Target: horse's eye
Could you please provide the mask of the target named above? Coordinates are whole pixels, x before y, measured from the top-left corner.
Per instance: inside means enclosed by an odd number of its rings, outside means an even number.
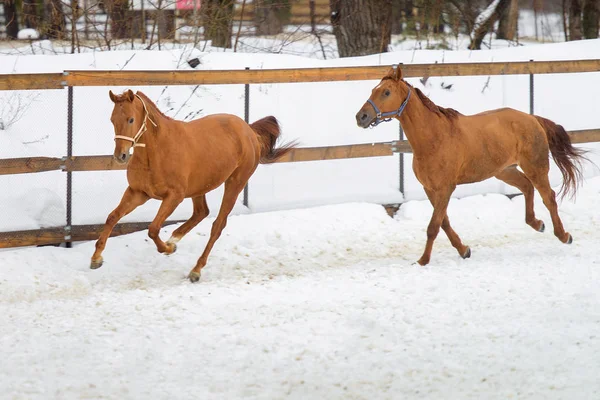
[[[390,90],[385,90],[384,95],[385,96],[389,96],[390,94]]]
[[[134,118],[133,117],[128,120],[129,124],[132,124],[134,122]]]

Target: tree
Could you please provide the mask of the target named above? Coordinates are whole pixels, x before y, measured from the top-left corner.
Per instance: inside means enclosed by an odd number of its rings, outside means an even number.
[[[338,47],[338,52],[340,57],[360,56],[387,52],[391,39],[392,0],[330,0],[331,20]]]
[[[66,19],[65,14],[61,0],[44,0],[44,30],[48,39],[64,39],[66,32]]]
[[[583,34],[586,39],[591,39],[598,38],[599,25],[600,17],[600,0],[585,0],[583,11],[583,19],[582,23],[583,27]]]
[[[43,6],[41,0],[23,0],[22,10],[23,20],[27,28],[38,29],[40,24],[43,19]]]
[[[131,31],[131,22],[128,14],[129,6],[129,0],[105,0],[106,11],[110,18],[111,22],[111,37],[114,39],[120,39],[129,38]]]
[[[205,39],[212,41],[212,45],[216,47],[231,48],[232,26],[235,0],[204,0],[202,3],[202,13]]]
[[[517,31],[518,18],[519,12],[519,0],[511,0],[509,6],[503,12],[500,20],[496,37],[499,39],[511,40],[515,39]]]
[[[3,0],[5,23],[6,34],[9,39],[17,39],[19,29],[17,9],[16,0]]]
[[[581,0],[570,0],[569,19],[569,40],[582,40],[581,18],[581,14],[582,10],[581,5]]]
[[[289,0],[254,0],[254,21],[257,35],[274,35],[282,32],[284,25],[289,24],[291,16],[291,5]]]
[[[472,50],[480,50],[485,36],[493,28],[494,24],[501,16],[509,4],[510,0],[495,0],[477,17],[471,36],[471,42],[469,48]]]

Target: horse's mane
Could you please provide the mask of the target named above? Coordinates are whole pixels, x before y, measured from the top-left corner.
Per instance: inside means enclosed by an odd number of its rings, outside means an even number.
[[[413,89],[417,96],[425,106],[429,110],[434,113],[438,115],[446,117],[449,119],[453,119],[463,114],[452,108],[447,108],[441,107],[432,102],[419,88],[414,87],[403,79],[399,79],[403,82],[408,86]],[[397,80],[394,76],[394,72],[392,70],[389,74],[384,77],[384,79],[390,79]]]
[[[415,92],[423,104],[431,111],[439,115],[443,115],[449,119],[453,119],[463,114],[452,108],[447,108],[441,107],[432,102],[419,88],[413,88]],[[406,82],[408,86],[412,86]]]
[[[151,114],[157,115],[164,118],[168,120],[172,120],[174,119],[164,114],[155,104],[151,99],[142,92],[137,90],[136,95],[140,96],[143,99],[146,106]]]

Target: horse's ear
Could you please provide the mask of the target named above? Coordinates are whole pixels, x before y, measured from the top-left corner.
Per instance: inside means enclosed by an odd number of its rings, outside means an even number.
[[[109,90],[109,96],[112,102],[116,103],[116,97],[112,91],[113,90]]]
[[[130,102],[134,102],[133,101],[135,97],[135,96],[132,90],[130,89],[129,89],[126,94],[127,94],[127,98]]]
[[[399,65],[395,65],[393,68],[394,72],[394,79],[398,81],[402,80],[403,78],[403,74],[402,70]]]

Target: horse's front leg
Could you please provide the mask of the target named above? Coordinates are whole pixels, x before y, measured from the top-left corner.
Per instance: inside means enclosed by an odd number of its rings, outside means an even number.
[[[161,240],[159,234],[162,225],[184,199],[185,197],[183,193],[169,193],[163,200],[157,214],[149,227],[148,236],[155,242],[158,252],[168,254],[173,254],[176,250],[176,245],[174,242],[166,243]]]
[[[445,232],[453,247],[458,251],[459,255],[463,258],[469,258],[471,254],[471,251],[469,247],[464,245],[458,235],[453,229],[450,224],[449,218],[446,211],[446,213],[441,223],[441,227]],[[434,195],[432,191],[425,189],[425,191],[431,203],[433,204]]]
[[[445,218],[450,197],[455,187],[448,187],[435,190],[426,190],[434,209],[433,214],[427,229],[427,241],[423,255],[418,261],[419,264],[423,266],[429,263],[431,255],[433,244],[439,232],[441,226]]]
[[[130,213],[139,206],[145,203],[149,198],[146,194],[128,187],[125,192],[118,206],[109,214],[104,227],[96,243],[96,249],[91,259],[90,269],[96,269],[102,266],[103,262],[102,253],[105,248],[107,240],[118,221],[126,215]]]

